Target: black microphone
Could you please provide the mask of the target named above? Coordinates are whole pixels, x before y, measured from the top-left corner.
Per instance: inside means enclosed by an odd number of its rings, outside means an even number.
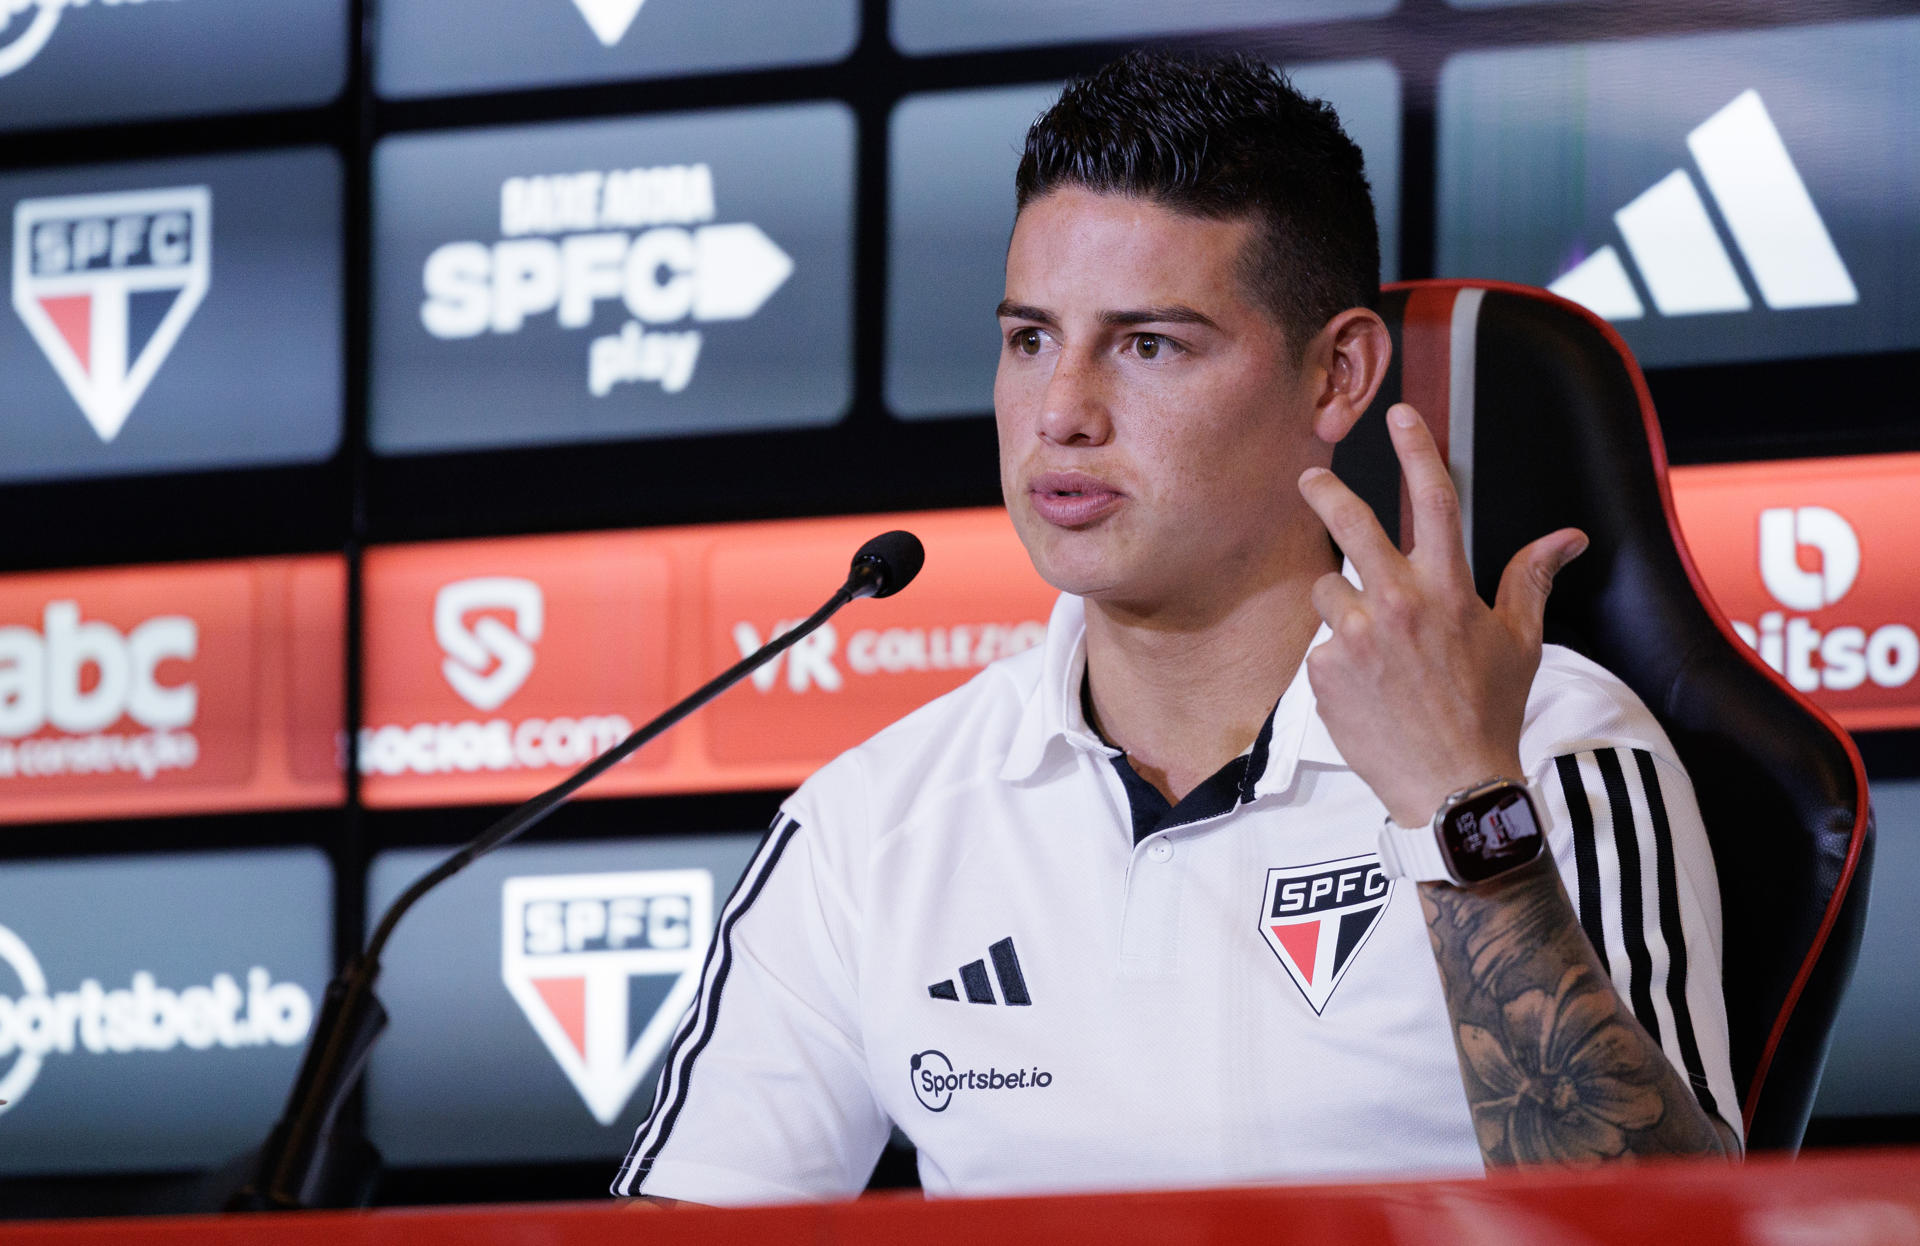
[[[327,988],[321,1012],[283,1114],[263,1146],[247,1183],[225,1203],[228,1211],[281,1210],[365,1202],[377,1164],[366,1144],[356,1156],[333,1133],[338,1114],[359,1078],[388,1015],[372,990],[380,970],[380,955],[399,920],[424,894],[480,857],[508,843],[539,822],[581,788],[826,622],[838,610],[857,598],[893,596],[914,579],[924,564],[924,546],[912,533],[895,530],[871,539],[854,555],[847,580],[817,612],[735,664],[557,784],[515,808],[417,880],[388,907],[362,953],[350,960]]]
[[[924,565],[925,551],[921,542],[913,533],[895,529],[871,539],[855,554],[846,586],[855,598],[867,596],[882,598],[893,595],[910,583]]]

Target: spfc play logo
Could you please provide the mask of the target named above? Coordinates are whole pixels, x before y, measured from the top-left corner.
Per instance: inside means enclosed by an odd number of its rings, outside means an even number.
[[[1329,999],[1378,922],[1392,894],[1392,882],[1383,874],[1376,854],[1268,871],[1261,913],[1261,933],[1317,1015],[1323,1013]]]
[[[102,442],[113,441],[206,294],[210,278],[211,192],[205,185],[131,192],[20,200],[14,208],[13,305]]]
[[[506,986],[600,1124],[613,1125],[639,1083],[669,1043],[672,1031],[697,991],[700,968],[712,928],[713,880],[706,869],[518,877],[503,886],[503,978]]]

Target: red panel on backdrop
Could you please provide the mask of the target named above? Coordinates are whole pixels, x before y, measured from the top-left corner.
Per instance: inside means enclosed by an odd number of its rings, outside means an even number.
[[[0,823],[317,806],[341,801],[345,792],[337,762],[343,720],[345,568],[338,557],[302,557],[0,577]]]
[[[1913,554],[1916,522],[1920,522],[1920,453],[1672,468],[1671,476],[1676,509],[1690,550],[1716,602],[1765,661],[1851,730],[1920,726],[1920,559]]]
[[[1035,575],[1004,513],[994,509],[428,544],[370,551],[366,559],[366,725],[360,737],[364,798],[374,808],[504,801],[533,795],[814,608],[844,579],[852,554],[869,537],[894,526],[912,529],[928,548],[927,568],[909,591],[886,600],[856,602],[821,631],[587,789],[586,795],[787,788],[841,751],[970,677],[989,661],[1039,642],[1055,594]]]

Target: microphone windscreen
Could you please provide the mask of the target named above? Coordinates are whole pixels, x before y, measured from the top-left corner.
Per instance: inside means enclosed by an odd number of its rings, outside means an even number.
[[[902,589],[915,578],[924,565],[925,551],[922,542],[912,533],[902,530],[895,530],[876,536],[863,545],[852,560],[857,570],[863,562],[878,565],[879,573],[875,578],[877,586],[872,595],[877,598],[890,596]]]

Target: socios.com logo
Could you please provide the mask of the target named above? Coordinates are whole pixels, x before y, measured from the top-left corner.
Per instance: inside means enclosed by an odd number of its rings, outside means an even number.
[[[986,1072],[973,1069],[956,1070],[950,1058],[939,1050],[927,1049],[910,1057],[910,1079],[915,1096],[922,1106],[933,1112],[943,1112],[950,1106],[955,1094],[961,1091],[997,1091],[1045,1088],[1052,1084],[1053,1074],[1037,1068],[1024,1068],[1003,1072],[992,1066]]]
[[[1800,691],[1848,691],[1869,684],[1894,689],[1909,684],[1920,671],[1920,637],[1912,627],[1902,622],[1818,627],[1805,615],[1835,607],[1849,594],[1862,570],[1862,549],[1854,528],[1839,512],[1820,506],[1766,508],[1759,514],[1758,551],[1760,577],[1768,594],[1784,609],[1764,612],[1756,623],[1733,620],[1735,632]]]
[[[150,971],[135,971],[127,988],[108,989],[96,978],[83,979],[77,990],[51,992],[42,966],[24,940],[11,930],[0,925],[0,959],[20,985],[17,997],[0,993],[0,1083],[0,1113],[11,1109],[34,1084],[49,1058],[82,1050],[97,1056],[170,1051],[182,1046],[194,1051],[301,1045],[305,1040],[314,1015],[311,997],[298,983],[274,981],[268,969],[257,965],[247,971],[245,988],[232,974],[217,973],[208,984],[175,990],[159,986]]]
[[[534,667],[536,644],[544,632],[544,599],[540,585],[524,578],[480,577],[446,584],[436,595],[434,610],[434,635],[447,655],[441,669],[450,686],[464,699],[483,712],[496,709],[520,688]],[[468,624],[467,617],[482,611],[500,611],[513,618],[511,628],[498,618],[483,614]]]

